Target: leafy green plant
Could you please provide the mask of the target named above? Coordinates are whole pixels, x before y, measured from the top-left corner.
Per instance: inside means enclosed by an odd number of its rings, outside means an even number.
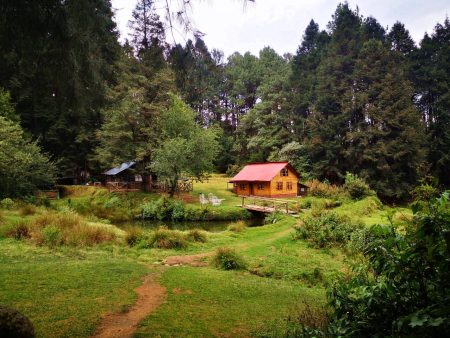
[[[234,249],[230,248],[218,248],[212,260],[212,264],[218,268],[225,270],[242,270],[246,269],[246,264],[244,260]]]
[[[278,222],[284,215],[280,212],[274,212],[267,215],[264,220],[264,224],[273,224]]]
[[[341,216],[333,212],[324,212],[317,216],[309,215],[304,218],[300,224],[295,227],[294,239],[306,239],[315,247],[321,248],[336,245],[344,245],[350,240],[352,233],[358,229],[363,228],[363,224],[352,221],[349,217]]]
[[[391,225],[374,227],[370,230],[373,238],[366,246],[364,252],[368,263],[354,267],[353,276],[337,281],[328,292],[329,301],[334,310],[330,329],[342,336],[429,336],[433,337],[446,336],[450,330],[450,314],[448,307],[450,300],[450,287],[448,283],[450,276],[450,245],[450,192],[445,192],[438,198],[432,198],[424,203],[417,203],[413,206],[414,216],[411,226],[407,227],[405,232],[401,232]]]
[[[47,226],[41,230],[43,239],[43,244],[44,244],[50,247],[54,247],[60,245],[62,242],[62,237],[61,230],[57,227],[53,225],[49,225]]]
[[[5,198],[0,201],[0,208],[4,209],[9,210],[13,209],[15,207],[15,203],[12,199],[8,198]]]
[[[345,181],[344,188],[351,198],[355,200],[359,200],[364,198],[368,196],[372,196],[376,194],[363,179],[354,174],[347,172],[345,177]]]

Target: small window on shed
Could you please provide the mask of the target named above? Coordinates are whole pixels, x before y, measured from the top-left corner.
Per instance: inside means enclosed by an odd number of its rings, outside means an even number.
[[[287,182],[286,185],[287,190],[292,190],[293,184],[292,186],[292,182]]]
[[[281,176],[283,177],[287,177],[288,175],[288,170],[287,168],[283,168],[280,173]]]
[[[277,182],[276,185],[276,189],[279,190],[283,190],[283,182]]]
[[[240,189],[242,190],[246,190],[246,184],[240,184]]]

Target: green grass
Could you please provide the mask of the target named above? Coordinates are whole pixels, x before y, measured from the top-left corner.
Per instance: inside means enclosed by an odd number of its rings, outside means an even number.
[[[371,197],[357,202],[342,197],[340,206],[330,204],[331,199],[310,197],[297,199],[301,203],[310,199],[312,206],[297,218],[283,216],[276,223],[257,227],[244,227],[238,232],[227,230],[217,233],[209,233],[206,242],[189,242],[185,249],[160,249],[143,246],[128,247],[123,240],[120,245],[100,244],[87,249],[83,247],[69,248],[64,245],[56,250],[36,246],[31,243],[0,238],[0,303],[17,308],[30,318],[35,326],[39,337],[90,337],[103,313],[122,311],[136,300],[134,289],[149,269],[142,265],[161,261],[168,256],[212,252],[221,246],[233,249],[245,260],[248,271],[223,271],[216,268],[162,267],[155,266],[162,274],[161,283],[168,289],[168,297],[164,304],[143,321],[138,333],[138,337],[171,337],[246,336],[266,331],[273,322],[281,323],[297,304],[306,304],[319,309],[325,302],[325,283],[336,275],[348,272],[347,258],[338,248],[314,249],[305,241],[292,239],[293,227],[304,216],[325,207],[335,212],[364,222],[367,226],[388,222],[388,215],[401,224],[403,218],[412,217],[408,209],[384,207]],[[0,231],[13,223],[24,220],[31,221],[50,212],[65,212],[68,206],[77,211],[88,226],[106,226],[117,232],[117,237],[124,238],[126,234],[113,225],[120,219],[132,217],[144,202],[159,199],[159,194],[135,193],[115,195],[93,187],[74,187],[71,196],[51,203],[51,210],[39,207],[31,214],[23,214],[19,209],[1,210]],[[184,202],[199,206],[199,193],[211,193],[225,200],[220,207],[207,206],[218,219],[243,212],[238,206],[241,200],[226,188],[228,178],[214,174],[208,181],[194,184],[194,191],[189,195],[179,196]],[[150,237],[152,232],[146,229],[145,234]]]
[[[128,305],[133,304],[136,298],[133,289],[141,283],[141,277],[147,270],[144,265],[122,256],[116,256],[105,251],[86,252],[78,250],[51,251],[46,249],[34,247],[11,240],[0,240],[0,303],[18,309],[32,321],[38,337],[88,337],[95,329],[103,313],[114,311],[119,311]]]
[[[221,271],[209,268],[199,268],[181,267],[168,269],[163,275],[161,281],[168,291],[168,299],[160,308],[143,321],[136,336],[141,337],[244,337],[265,328],[268,322],[274,321],[282,321],[288,314],[293,306],[298,303],[300,299],[319,307],[325,301],[324,290],[320,288],[309,288],[298,283],[262,278],[241,272],[233,272]]]

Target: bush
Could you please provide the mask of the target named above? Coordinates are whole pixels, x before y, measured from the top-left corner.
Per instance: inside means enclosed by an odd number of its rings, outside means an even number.
[[[180,221],[184,219],[185,217],[185,210],[184,205],[180,202],[174,202],[172,205],[171,219],[174,221]]]
[[[15,203],[12,199],[8,198],[5,198],[0,201],[0,208],[4,209],[9,210],[13,209],[15,207]]]
[[[69,212],[64,214],[47,212],[48,213],[35,217],[31,222],[32,233],[31,238],[39,245],[46,245],[53,246],[57,245],[86,246],[90,246],[107,242],[113,242],[117,237],[116,233],[111,229],[104,227],[90,225],[81,218],[78,214]],[[58,239],[57,230],[59,231],[60,236]]]
[[[227,228],[227,230],[238,233],[243,231],[247,228],[247,224],[243,221],[236,221],[238,222],[231,223]]]
[[[27,216],[32,215],[36,213],[36,208],[34,205],[26,203],[22,203],[24,204],[21,204],[19,210],[19,214],[22,216]]]
[[[364,198],[368,196],[372,196],[376,194],[375,193],[362,178],[360,178],[356,175],[347,172],[346,174],[344,187],[345,191],[349,194],[351,198],[355,200],[359,200]]]
[[[310,216],[306,216],[303,220],[301,224],[295,227],[294,239],[306,239],[310,241],[314,247],[322,248],[334,245],[342,245],[347,243],[350,239],[352,234],[355,230],[363,228],[363,224],[351,221],[350,218],[344,216],[340,216],[333,212],[323,212],[319,217]]]
[[[315,179],[310,182],[308,182],[309,190],[309,195],[316,197],[326,198],[330,198],[339,197],[343,195],[343,191],[342,188],[335,185],[330,185],[329,183],[325,182],[319,182],[321,181]]]
[[[246,264],[243,258],[239,255],[237,253],[234,249],[228,248],[218,248],[213,258],[212,262],[215,267],[225,270],[242,270],[246,269]]]
[[[207,233],[204,231],[197,229],[192,229],[187,232],[186,237],[187,240],[193,242],[198,242],[205,243],[207,240]]]
[[[140,227],[136,226],[130,226],[125,229],[126,233],[125,237],[125,241],[127,245],[131,247],[134,246],[140,242],[144,239],[145,239],[144,232]]]
[[[15,238],[13,239],[20,240],[31,237],[30,236],[30,230],[29,225],[27,222],[23,221],[17,221],[2,229],[1,234],[4,237]]]
[[[278,222],[284,215],[280,212],[274,212],[267,215],[264,220],[264,224],[273,224]]]
[[[49,225],[44,228],[41,230],[43,243],[44,244],[50,247],[54,247],[60,245],[62,242],[62,235],[60,229],[53,225]]]
[[[35,334],[33,326],[30,320],[26,317],[16,310],[11,308],[5,307],[0,305],[0,337],[17,338],[34,338]]]
[[[182,232],[175,230],[170,230],[164,227],[161,227],[154,231],[149,241],[149,246],[162,249],[183,249],[187,248],[188,244],[184,235]]]
[[[110,209],[116,207],[120,204],[120,199],[116,196],[114,196],[108,199],[108,200],[104,202],[103,207],[106,209]]]

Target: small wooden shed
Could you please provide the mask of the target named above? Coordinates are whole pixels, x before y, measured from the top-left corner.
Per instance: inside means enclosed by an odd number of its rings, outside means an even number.
[[[136,173],[132,168],[136,165],[136,161],[131,161],[123,163],[119,166],[108,170],[102,174],[106,177],[105,181],[106,185],[110,191],[137,191],[142,189],[143,185],[143,179],[141,175]]]
[[[262,163],[252,163],[247,165],[235,176],[228,182],[233,183],[233,189],[235,193],[241,196],[282,197],[294,197],[298,195],[299,182],[300,176],[298,172],[287,162],[266,162]]]

